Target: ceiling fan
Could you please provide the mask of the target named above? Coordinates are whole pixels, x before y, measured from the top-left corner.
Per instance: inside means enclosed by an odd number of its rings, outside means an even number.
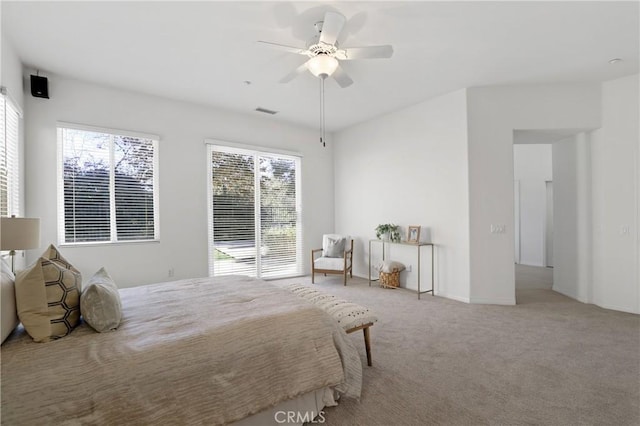
[[[339,48],[337,39],[346,22],[346,18],[340,13],[329,11],[325,13],[324,20],[314,24],[318,34],[311,39],[305,48],[300,48],[264,41],[257,42],[273,48],[310,57],[307,61],[280,80],[281,83],[286,83],[308,70],[315,76],[323,80],[329,76],[333,77],[341,88],[349,87],[354,82],[340,65],[338,61],[345,60],[370,59],[377,58],[390,58],[393,54],[393,47],[389,45],[346,48]]]

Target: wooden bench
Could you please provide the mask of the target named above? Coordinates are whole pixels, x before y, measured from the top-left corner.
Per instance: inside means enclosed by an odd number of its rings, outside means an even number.
[[[335,318],[339,325],[349,334],[363,329],[367,362],[367,366],[372,366],[372,361],[369,328],[377,321],[377,317],[367,308],[319,291],[302,284],[291,284],[283,286],[283,288],[316,305]]]

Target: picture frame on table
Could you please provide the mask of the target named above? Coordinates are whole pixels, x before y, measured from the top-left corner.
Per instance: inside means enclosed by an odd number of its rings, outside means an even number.
[[[418,244],[420,240],[420,226],[409,226],[408,228],[407,241],[409,243]]]

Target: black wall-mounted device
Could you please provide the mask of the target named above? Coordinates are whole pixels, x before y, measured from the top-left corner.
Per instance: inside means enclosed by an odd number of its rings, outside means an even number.
[[[48,78],[34,75],[30,75],[31,87],[31,93],[33,97],[49,98],[48,87]]]

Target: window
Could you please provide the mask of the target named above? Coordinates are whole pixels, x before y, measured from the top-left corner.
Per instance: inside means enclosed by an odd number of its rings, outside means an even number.
[[[2,93],[0,101],[0,130],[2,139],[0,145],[0,216],[20,215],[20,198],[18,153],[19,139],[19,123],[20,113],[18,109],[8,96],[5,89],[3,87],[0,91]]]
[[[145,241],[158,239],[157,166],[157,151],[158,137],[69,124],[58,125],[59,157],[58,198],[59,210],[59,237],[62,243],[85,243]]]
[[[209,276],[240,274],[264,278],[273,278],[302,274],[302,237],[300,199],[300,172],[301,158],[294,156],[212,145],[208,145],[209,175]]]

